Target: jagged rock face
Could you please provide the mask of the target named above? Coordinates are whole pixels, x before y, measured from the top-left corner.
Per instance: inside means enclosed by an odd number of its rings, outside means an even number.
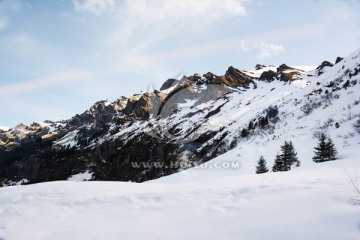
[[[150,115],[150,112],[151,108],[155,105],[159,105],[161,101],[165,99],[167,95],[166,93],[159,91],[155,90],[154,92],[147,92],[142,95],[136,95],[130,98],[129,99],[126,105],[122,111],[125,115],[133,117],[137,119],[144,120],[148,119]]]
[[[135,95],[129,98],[126,104],[126,105],[122,111],[125,115],[128,115],[133,114],[135,108],[139,99],[140,99],[141,95],[137,94],[138,95]]]
[[[230,66],[226,72],[225,75],[221,76],[217,76],[209,71],[206,75],[205,73],[204,76],[207,79],[208,83],[215,84],[223,84],[230,87],[235,87],[247,85],[251,82],[252,78],[243,72],[231,66]]]
[[[39,123],[34,123],[29,126],[22,124],[17,125],[15,128],[12,128],[7,131],[4,131],[0,133],[0,148],[7,149],[5,150],[10,150],[24,142],[31,140],[34,136],[39,137],[48,134],[49,130],[50,129],[46,126],[42,125]]]
[[[193,81],[197,81],[201,79],[203,77],[199,74],[197,73],[189,77],[187,77],[188,80]]]
[[[217,76],[211,72],[209,72],[203,75],[204,77],[207,81],[209,84],[211,81],[215,81],[214,80]]]
[[[235,87],[241,85],[246,85],[250,83],[251,82],[251,78],[243,72],[231,66],[232,67],[229,67],[226,73],[223,77],[225,78],[224,83],[228,82],[228,84],[225,84],[231,87]]]

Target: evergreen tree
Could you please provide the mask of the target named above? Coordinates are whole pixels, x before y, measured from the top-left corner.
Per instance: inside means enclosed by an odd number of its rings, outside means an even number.
[[[272,168],[272,170],[273,172],[284,171],[284,165],[280,154],[278,153],[277,153],[274,164]]]
[[[260,174],[265,173],[269,171],[266,165],[267,165],[267,163],[263,156],[261,156],[257,163],[258,165],[256,167],[256,174]]]
[[[287,142],[286,140],[283,146],[281,146],[281,154],[276,156],[275,162],[273,167],[273,171],[287,171],[291,170],[291,166],[295,165],[296,167],[300,167],[300,162],[297,157],[297,154],[293,145],[291,141]]]
[[[291,170],[291,166],[295,164],[297,165],[295,166],[300,166],[300,163],[297,157],[297,154],[293,145],[291,141],[287,142],[286,140],[284,144],[281,148],[282,152],[282,158],[284,162],[285,171]]]
[[[333,142],[331,138],[326,136],[324,133],[322,133],[319,138],[319,140],[318,145],[314,148],[315,150],[315,156],[313,157],[313,161],[317,163],[327,161],[335,160],[337,155],[337,151]]]
[[[292,142],[291,140],[288,144],[289,150],[289,158],[292,166],[293,165],[295,164],[296,167],[299,167],[301,163],[300,162],[297,156],[297,152],[296,152],[294,147],[292,143]]]
[[[329,161],[336,160],[337,156],[338,153],[332,140],[329,136],[328,139],[328,140],[326,144],[326,156],[328,160]]]
[[[315,149],[315,156],[313,157],[313,161],[317,163],[326,161],[326,148],[327,150],[326,136],[323,132],[319,137],[319,141],[317,146],[313,149]]]

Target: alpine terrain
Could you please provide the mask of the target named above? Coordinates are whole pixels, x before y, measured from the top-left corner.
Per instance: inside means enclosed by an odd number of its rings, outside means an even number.
[[[359,183],[360,170],[360,49],[344,58],[338,57],[334,62],[325,61],[316,66],[271,66],[257,65],[254,70],[246,71],[230,66],[222,76],[210,72],[166,80],[161,88],[110,101],[106,100],[97,102],[86,111],[67,120],[55,122],[48,120],[27,125],[21,124],[9,129],[0,127],[0,178],[2,187],[0,191],[0,239],[240,239],[359,239],[360,233]]]

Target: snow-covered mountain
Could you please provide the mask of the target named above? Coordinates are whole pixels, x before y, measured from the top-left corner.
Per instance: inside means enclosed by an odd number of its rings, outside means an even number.
[[[257,240],[320,239],[359,239],[359,197],[360,149],[360,49],[344,59],[339,58],[333,63],[325,61],[317,67],[290,67],[283,65],[276,67],[258,65],[254,71],[239,71],[231,66],[223,77],[208,73],[203,75],[195,74],[187,78],[167,80],[159,91],[152,91],[113,101],[100,101],[82,114],[61,122],[46,121],[28,126],[21,124],[8,130],[0,131],[0,179],[4,185],[16,185],[40,182],[44,183],[0,188],[0,239],[34,240],[51,239],[249,239]],[[290,139],[295,146],[301,166],[286,172],[271,172],[255,175],[256,162],[262,154],[270,168],[281,145]],[[336,161],[316,163],[312,160],[319,133],[325,133],[332,138],[339,153]],[[84,180],[97,180],[148,181],[144,183],[91,181],[79,182]],[[53,180],[70,180],[66,181],[46,182]]]
[[[316,141],[315,136],[322,132],[329,134],[336,142],[341,156],[358,148],[358,134],[352,125],[360,118],[360,97],[358,93],[360,85],[360,49],[344,59],[336,59],[335,64],[325,61],[317,67],[291,67],[284,64],[277,67],[258,65],[254,71],[241,71],[231,66],[222,77],[209,72],[203,75],[197,74],[179,79],[168,79],[159,90],[136,94],[129,98],[123,97],[114,101],[98,101],[87,111],[68,120],[58,122],[46,121],[28,126],[21,124],[0,134],[0,176],[6,185],[72,179],[131,181],[141,182],[172,174],[191,167],[200,165],[220,155],[231,156],[243,166],[240,171],[248,173],[254,169],[256,159],[263,153],[271,164],[282,142],[292,140],[298,152],[299,159],[304,167],[313,164],[311,160],[312,149]],[[226,155],[238,151],[235,155]]]

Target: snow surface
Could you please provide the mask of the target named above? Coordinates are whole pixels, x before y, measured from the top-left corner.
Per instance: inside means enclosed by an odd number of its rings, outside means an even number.
[[[85,172],[73,175],[68,178],[68,181],[73,181],[78,182],[91,180],[92,178],[92,174],[94,173],[91,173],[88,171]]]
[[[7,131],[10,129],[10,128],[2,126],[0,126],[0,130]]]
[[[351,200],[355,193],[349,181],[347,173],[351,176],[360,170],[360,162],[358,157],[313,165],[313,168],[299,168],[295,171],[257,175],[253,174],[236,174],[214,179],[211,174],[201,181],[191,181],[191,176],[186,183],[162,183],[155,181],[144,184],[117,182],[52,182],[23,186],[0,188],[0,238],[5,240],[80,239],[195,239],[267,239],[271,240],[308,239],[359,239],[360,207],[353,204]]]

